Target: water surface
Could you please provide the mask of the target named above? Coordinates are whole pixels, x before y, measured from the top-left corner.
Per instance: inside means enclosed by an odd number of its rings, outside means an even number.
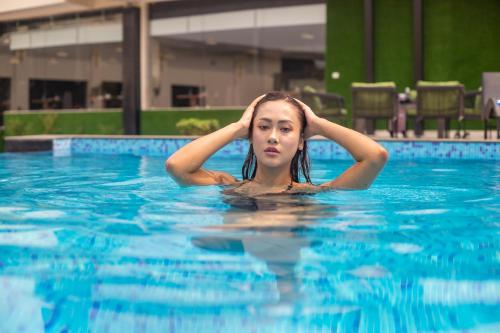
[[[368,191],[337,191],[310,196],[276,197],[253,200],[223,196],[221,186],[180,187],[164,173],[163,159],[151,157],[85,155],[59,158],[45,153],[0,154],[0,327],[0,332],[121,332],[309,332],[350,331],[371,332],[430,331],[500,331],[500,161],[391,161]],[[348,162],[312,161],[312,179],[317,184],[330,180],[348,167]],[[208,161],[208,168],[226,171],[239,176],[242,158]]]

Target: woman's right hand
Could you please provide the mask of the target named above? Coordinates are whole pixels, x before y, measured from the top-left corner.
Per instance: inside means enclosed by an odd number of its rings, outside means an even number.
[[[248,107],[247,107],[239,121],[237,122],[241,127],[241,129],[238,136],[240,138],[247,138],[251,121],[256,104],[266,95],[264,94],[254,99]]]
[[[304,138],[307,139],[315,135],[321,134],[320,133],[320,129],[318,124],[321,119],[321,118],[316,115],[308,105],[297,99],[295,99],[302,107],[304,110],[307,123],[304,134]]]

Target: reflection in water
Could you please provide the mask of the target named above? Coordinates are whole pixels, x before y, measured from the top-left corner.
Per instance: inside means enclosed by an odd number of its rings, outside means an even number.
[[[290,305],[300,303],[301,296],[300,291],[301,287],[300,278],[294,270],[301,257],[301,249],[321,244],[308,238],[307,231],[308,227],[323,218],[336,216],[336,207],[332,205],[322,204],[316,201],[311,196],[281,195],[249,197],[238,195],[224,195],[224,202],[230,205],[230,209],[225,212],[222,225],[206,227],[206,231],[222,231],[214,236],[200,235],[192,238],[192,244],[200,248],[212,251],[236,253],[247,253],[265,262],[268,268],[276,276],[276,284],[279,294],[279,303]]]

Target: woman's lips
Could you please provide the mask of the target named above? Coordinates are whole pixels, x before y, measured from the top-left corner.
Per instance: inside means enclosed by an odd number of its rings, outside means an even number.
[[[264,152],[265,153],[268,155],[272,156],[277,155],[279,154],[279,150],[276,150],[278,149],[271,147],[269,147],[265,149]]]

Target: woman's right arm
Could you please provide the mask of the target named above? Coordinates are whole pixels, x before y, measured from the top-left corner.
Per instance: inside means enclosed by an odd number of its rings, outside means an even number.
[[[349,152],[356,162],[349,168],[335,179],[320,185],[324,189],[368,189],[386,163],[388,158],[388,152],[379,144],[365,135],[327,120],[319,117],[305,104],[297,100],[303,106],[307,122],[305,137],[307,138],[313,135],[320,135],[334,141],[343,147]]]
[[[248,134],[248,129],[255,105],[262,96],[256,99],[248,106],[240,120],[214,132],[199,138],[189,143],[178,150],[166,160],[166,170],[178,183],[188,185],[206,185],[229,184],[237,182],[235,178],[227,173],[218,171],[205,170],[201,168],[205,161],[209,159],[212,155],[227,144],[236,139],[241,138],[245,138]]]

